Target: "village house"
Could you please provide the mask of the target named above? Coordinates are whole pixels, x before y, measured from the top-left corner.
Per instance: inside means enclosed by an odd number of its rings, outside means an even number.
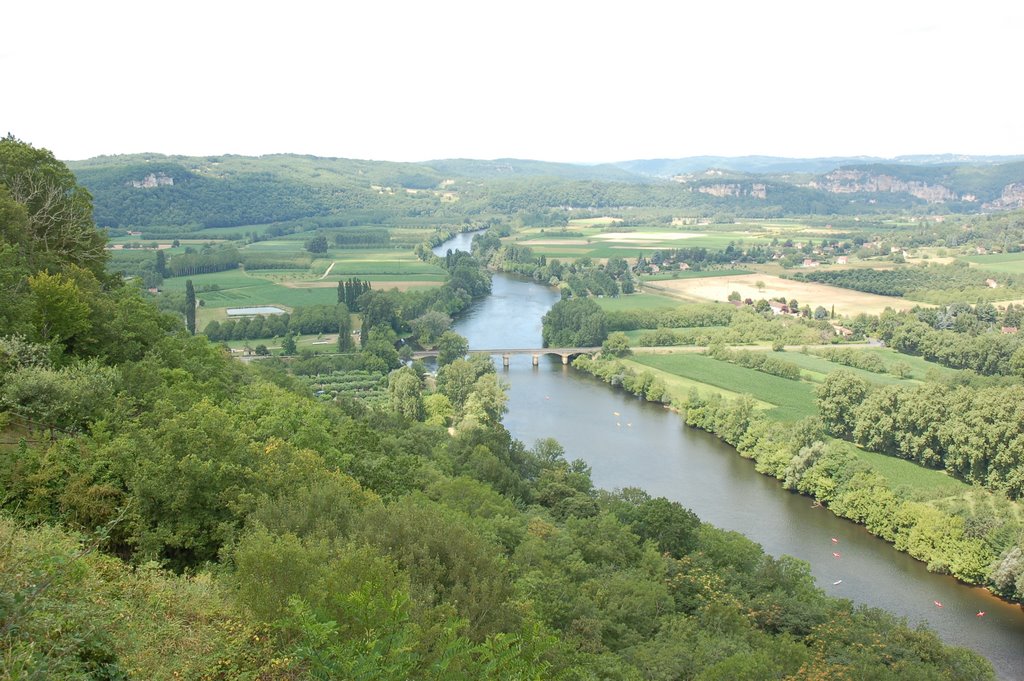
[[[989,288],[997,288],[998,284],[996,280],[989,278],[984,281]]]
[[[790,312],[789,306],[785,304],[778,301],[769,301],[769,305],[774,315],[789,314]]]
[[[848,257],[846,256],[838,256],[834,262],[838,265],[847,265],[848,263]]]
[[[804,259],[802,265],[803,267],[808,268],[818,267],[820,263],[816,260],[812,259]]]

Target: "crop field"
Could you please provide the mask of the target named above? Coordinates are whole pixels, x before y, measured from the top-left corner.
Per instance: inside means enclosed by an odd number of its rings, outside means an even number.
[[[873,354],[879,357],[888,369],[894,362],[903,362],[911,368],[908,378],[920,381],[927,380],[951,380],[962,374],[962,370],[949,368],[917,356],[902,354],[889,348],[873,347],[862,347],[857,351]]]
[[[702,247],[712,249],[723,249],[731,243],[746,242],[770,241],[771,235],[758,232],[732,231],[725,232],[661,229],[654,227],[645,227],[643,231],[629,232],[625,231],[609,232],[582,224],[570,224],[567,230],[583,235],[576,237],[563,237],[556,233],[549,236],[538,230],[527,230],[514,240],[518,245],[530,247],[536,255],[544,255],[549,258],[572,259],[583,256],[594,258],[626,257],[635,258],[639,253],[657,250],[667,250],[685,247]]]
[[[692,270],[664,272],[656,274],[643,276],[641,281],[658,281],[678,279],[693,279],[744,275],[754,273],[750,270],[740,269],[722,269],[720,270]]]
[[[972,266],[993,272],[1012,274],[1024,274],[1024,252],[1016,253],[1003,253],[987,255],[978,255],[961,257],[960,259],[969,262]]]
[[[621,295],[617,297],[607,297],[593,298],[604,311],[612,311],[650,310],[655,309],[663,310],[679,307],[682,303],[677,299],[659,294],[655,292],[642,292],[628,295]]]
[[[728,399],[736,399],[742,396],[743,392],[736,392],[695,380],[640,362],[635,358],[623,360],[623,364],[638,372],[649,371],[657,378],[661,379],[668,388],[671,394],[685,397],[694,389],[702,397],[710,397],[716,394]],[[754,399],[760,409],[769,410],[775,408],[774,404]]]
[[[684,333],[690,331],[711,334],[721,333],[730,327],[721,325],[710,325],[712,326],[692,327],[671,327],[665,330]],[[640,339],[644,334],[652,333],[653,329],[637,329],[623,332],[628,339],[632,347],[637,347],[641,346]],[[684,345],[677,345],[675,346],[663,346],[679,349],[688,347]],[[765,343],[771,343],[766,340]]]
[[[184,291],[186,280],[191,279],[203,306],[198,313],[202,322],[226,318],[226,308],[260,305],[278,305],[289,308],[305,305],[337,303],[337,283],[342,279],[356,278],[369,281],[374,288],[384,289],[397,288],[401,290],[439,286],[448,278],[443,268],[419,260],[407,249],[366,249],[336,248],[318,256],[307,269],[235,269],[222,272],[164,279],[163,288],[168,291]],[[242,255],[256,253],[275,261],[286,262],[293,256],[308,256],[302,241],[283,238],[250,244],[242,249]]]
[[[783,421],[795,421],[816,413],[816,405],[812,386],[806,382],[789,380],[715,359],[701,354],[678,353],[674,354],[639,354],[632,357],[634,362],[678,376],[738,394],[748,394],[759,401],[774,405],[768,414]]]
[[[675,295],[695,300],[726,301],[731,291],[737,291],[741,297],[754,299],[782,297],[789,299],[796,298],[801,306],[807,304],[813,307],[822,306],[829,310],[834,304],[837,315],[855,315],[859,313],[879,314],[887,308],[909,309],[915,304],[900,298],[866,293],[810,282],[801,282],[763,274],[748,274],[735,276],[657,281],[647,284]]]
[[[962,495],[972,490],[970,485],[948,475],[943,471],[924,467],[907,460],[862,449],[851,443],[843,441],[834,441],[869,465],[891,482],[894,488],[904,487],[916,491],[919,496],[931,499]]]
[[[817,383],[822,382],[828,374],[838,370],[845,370],[873,384],[879,385],[900,384],[912,384],[917,382],[897,377],[888,373],[877,373],[836,363],[815,355],[798,352],[771,352],[770,356],[777,359],[795,364],[801,368],[802,378]]]

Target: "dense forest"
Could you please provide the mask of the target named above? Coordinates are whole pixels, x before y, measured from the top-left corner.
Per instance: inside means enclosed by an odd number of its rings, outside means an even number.
[[[884,612],[825,597],[799,560],[771,558],[742,536],[708,527],[682,506],[632,489],[609,492],[594,489],[585,463],[566,460],[557,442],[518,443],[500,424],[505,397],[488,358],[447,356],[431,382],[415,364],[387,376],[387,399],[373,407],[351,398],[323,402],[278,359],[244,366],[207,338],[188,334],[179,315],[160,312],[135,287],[105,273],[104,237],[93,225],[88,194],[52,154],[9,137],[0,141],[0,414],[4,437],[0,482],[0,658],[6,678],[730,679],[778,678],[981,679],[993,676],[988,663],[969,651],[943,646],[931,632],[909,628]],[[358,298],[367,345],[394,352],[394,331],[429,311],[399,294],[368,291]],[[452,279],[474,295],[489,284],[479,262],[465,255],[448,263]]]

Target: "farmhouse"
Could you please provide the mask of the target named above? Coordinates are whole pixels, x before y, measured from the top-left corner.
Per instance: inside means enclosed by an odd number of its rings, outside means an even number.
[[[998,286],[998,282],[993,279],[990,278],[985,281],[986,285],[990,288],[997,288]]]
[[[789,314],[790,312],[789,306],[785,304],[778,301],[769,301],[769,305],[774,315]]]
[[[820,266],[818,260],[808,259],[803,260],[802,266],[806,268],[811,268]]]
[[[848,257],[846,256],[838,256],[834,262],[838,265],[847,265],[848,263]]]

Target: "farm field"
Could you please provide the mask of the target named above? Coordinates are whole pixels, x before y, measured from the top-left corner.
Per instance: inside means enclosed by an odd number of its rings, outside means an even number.
[[[677,299],[654,292],[641,292],[615,297],[595,297],[591,298],[604,310],[611,312],[639,310],[660,310],[678,308],[682,303]]]
[[[316,260],[311,268],[287,270],[259,269],[249,272],[242,269],[165,279],[162,288],[170,292],[184,291],[186,281],[191,279],[202,305],[197,312],[197,323],[202,329],[209,321],[227,319],[226,308],[267,305],[276,305],[291,309],[298,306],[337,303],[337,282],[352,277],[369,281],[374,288],[407,290],[441,285],[448,278],[442,268],[418,260],[409,252],[337,249],[337,259],[326,257]],[[287,242],[259,242],[270,245],[267,249],[279,248],[282,253],[288,253],[281,246]],[[289,244],[295,254],[295,241]]]
[[[853,316],[860,313],[879,314],[887,308],[910,309],[915,303],[900,298],[866,293],[810,282],[801,282],[764,274],[750,274],[737,276],[670,280],[646,283],[647,287],[694,300],[725,301],[732,291],[737,291],[741,297],[754,299],[782,297],[796,298],[801,305],[822,306],[830,310],[834,304],[836,314]],[[758,282],[764,283],[763,288],[757,286]]]
[[[694,270],[674,271],[642,276],[641,281],[658,281],[678,279],[689,279],[708,278],[730,276],[738,276],[754,273],[750,270],[744,269],[711,269],[698,271]]]
[[[971,485],[950,476],[943,471],[924,467],[907,460],[862,449],[851,443],[840,440],[832,441],[849,451],[876,470],[890,481],[894,488],[905,487],[913,490],[923,497],[934,499],[961,495],[972,490]]]
[[[806,380],[816,383],[823,382],[827,375],[838,370],[845,370],[873,384],[879,385],[900,384],[912,384],[918,382],[900,378],[894,375],[886,373],[877,373],[836,363],[812,354],[805,354],[801,352],[770,352],[770,356],[776,359],[789,362],[800,367],[802,377]]]
[[[774,405],[768,412],[772,417],[782,421],[795,421],[815,414],[817,410],[812,386],[806,382],[789,380],[699,354],[687,353],[671,354],[636,354],[631,361],[641,365],[664,371],[671,374],[736,393],[750,395],[758,401]]]
[[[759,241],[769,242],[772,235],[759,232],[734,231],[722,232],[646,227],[634,232],[621,231],[609,232],[594,227],[570,223],[568,230],[583,235],[579,236],[562,237],[556,232],[550,236],[538,229],[532,229],[521,232],[511,241],[522,246],[528,246],[538,255],[543,255],[549,258],[572,259],[580,257],[602,258],[621,257],[635,258],[640,252],[688,247],[702,247],[712,249],[723,249],[731,243]]]
[[[636,356],[631,359],[622,360],[623,364],[639,372],[648,371],[664,382],[666,386],[673,395],[685,396],[689,394],[691,390],[696,390],[701,397],[710,397],[716,394],[727,399],[736,399],[742,396],[744,392],[737,392],[689,378],[637,361]],[[772,403],[755,399],[757,406],[762,409],[769,410],[776,406]]]
[[[966,261],[973,267],[977,267],[992,272],[1012,274],[1024,274],[1024,252],[1016,253],[1003,253],[987,255],[961,256],[959,259]]]

